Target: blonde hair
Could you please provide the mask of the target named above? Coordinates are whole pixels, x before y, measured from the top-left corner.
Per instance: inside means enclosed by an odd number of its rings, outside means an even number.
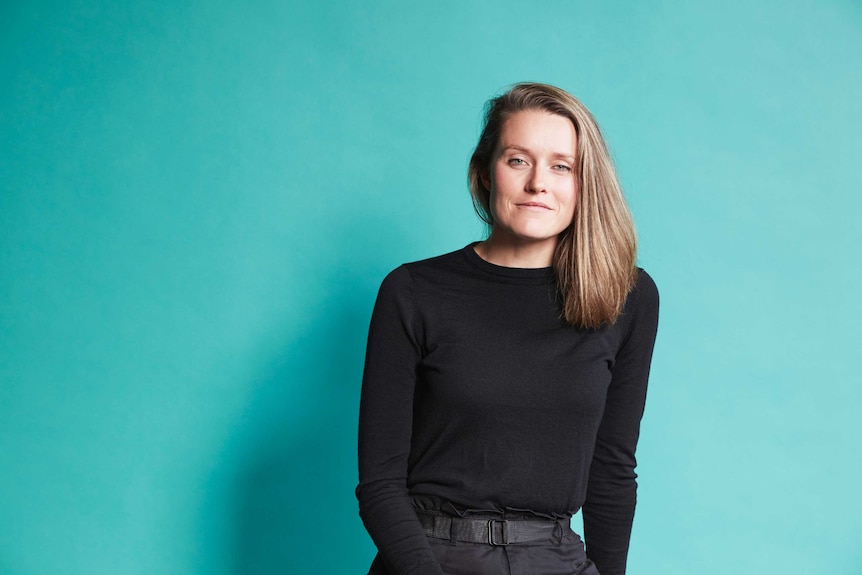
[[[480,218],[493,229],[494,222],[490,207],[490,190],[483,182],[489,175],[491,160],[497,146],[503,125],[515,113],[530,110],[540,110],[567,118],[573,123],[577,136],[575,168],[578,180],[578,196],[573,223],[560,236],[553,262],[559,290],[563,300],[563,314],[567,323],[584,328],[597,328],[605,324],[613,324],[621,313],[627,296],[636,282],[636,238],[634,225],[605,142],[597,123],[587,108],[569,93],[550,85],[535,83],[521,83],[486,104],[482,133],[470,161],[468,172],[469,186],[475,210]]]

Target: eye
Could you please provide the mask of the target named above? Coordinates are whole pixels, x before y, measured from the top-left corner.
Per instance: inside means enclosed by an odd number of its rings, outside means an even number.
[[[526,162],[521,158],[512,158],[508,159],[507,163],[512,166],[519,166],[526,165]]]
[[[553,169],[560,172],[568,173],[572,171],[571,167],[565,164],[558,164],[554,166],[553,165]]]

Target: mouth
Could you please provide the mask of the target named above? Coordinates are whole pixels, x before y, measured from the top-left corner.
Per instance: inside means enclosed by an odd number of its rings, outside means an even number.
[[[550,206],[541,202],[530,201],[532,202],[527,202],[515,204],[519,207],[537,209],[551,210]]]

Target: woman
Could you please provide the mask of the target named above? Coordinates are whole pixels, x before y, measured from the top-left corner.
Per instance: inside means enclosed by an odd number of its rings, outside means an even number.
[[[369,573],[400,575],[504,574],[547,575],[562,574],[623,575],[636,498],[635,454],[658,318],[658,292],[650,277],[635,265],[636,245],[633,225],[599,128],[587,109],[567,92],[545,84],[518,84],[487,105],[484,128],[469,165],[470,189],[478,215],[490,226],[489,238],[452,253],[399,267],[384,279],[372,316],[363,381],[359,437],[359,512],[379,551]],[[582,507],[586,547],[569,527],[569,518]]]

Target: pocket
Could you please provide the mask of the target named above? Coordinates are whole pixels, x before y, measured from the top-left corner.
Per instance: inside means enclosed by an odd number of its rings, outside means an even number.
[[[495,547],[485,544],[478,544],[462,542],[451,545],[449,541],[431,539],[433,551],[438,560],[445,575],[507,575],[509,571],[508,561],[506,556],[505,547]]]
[[[450,573],[447,569],[448,551],[451,546],[449,541],[429,537],[428,539],[432,552],[434,555],[441,568],[446,575],[450,575]]]
[[[584,563],[577,568],[573,575],[600,575],[600,574],[595,565],[591,560],[587,559]]]
[[[390,575],[390,571],[386,566],[379,553],[375,557],[370,567],[367,575]]]

